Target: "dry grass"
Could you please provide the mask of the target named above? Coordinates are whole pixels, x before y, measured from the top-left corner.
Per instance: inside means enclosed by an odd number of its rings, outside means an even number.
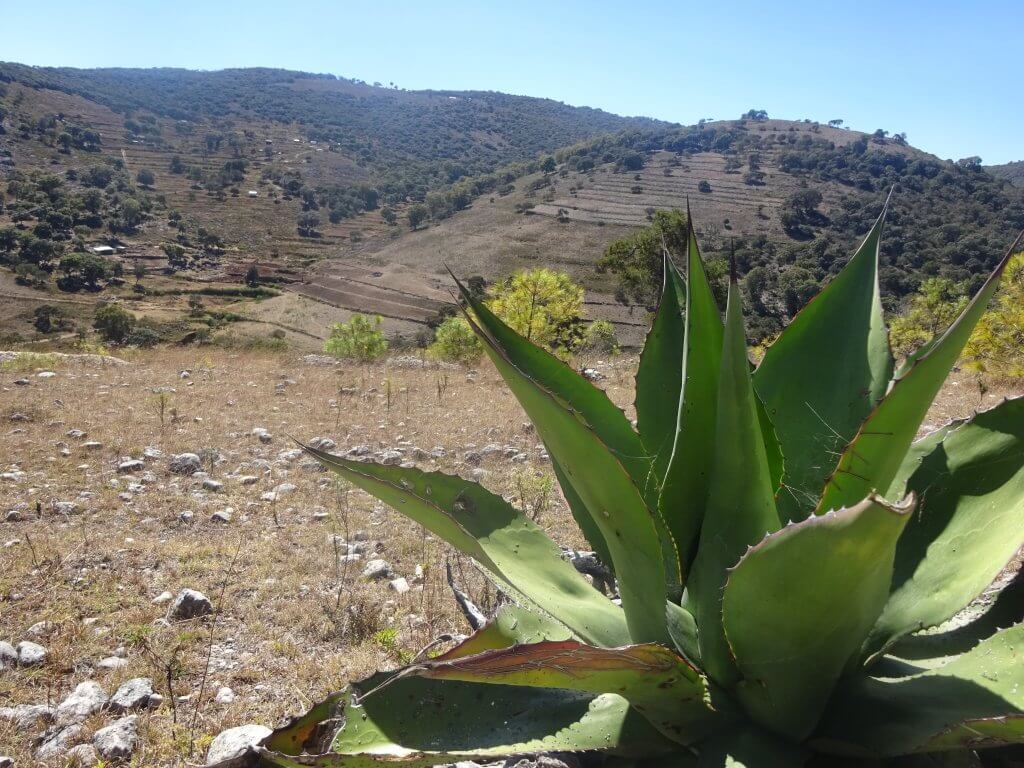
[[[467,632],[443,579],[448,548],[373,499],[282,453],[295,448],[288,438],[333,437],[340,451],[352,446],[445,448],[447,457],[419,465],[467,475],[464,451],[491,443],[516,446],[531,457],[526,465],[499,458],[484,461],[484,485],[509,496],[551,471],[521,411],[491,367],[476,372],[373,366],[314,367],[292,357],[181,350],[137,354],[126,367],[98,367],[58,362],[54,379],[33,376],[40,359],[0,372],[1,472],[16,467],[26,474],[17,482],[0,481],[0,513],[22,506],[23,522],[0,522],[0,638],[17,642],[38,622],[52,622],[46,664],[0,675],[0,701],[18,703],[58,702],[81,680],[96,679],[111,693],[127,677],[149,676],[167,700],[163,707],[143,717],[143,747],[133,765],[162,766],[201,763],[210,738],[224,728],[251,721],[274,725],[351,679],[402,662],[443,632]],[[118,496],[141,477],[117,473],[121,457],[141,457],[146,446],[168,453],[201,452],[212,477],[225,483],[221,494],[202,490],[200,480],[169,473],[166,458],[147,462],[153,480],[127,502]],[[333,535],[348,539],[364,530],[378,553],[412,583],[417,564],[424,567],[423,583],[401,597],[386,582],[368,583],[360,578],[361,564],[339,564]],[[165,626],[158,621],[166,610],[152,598],[187,587],[207,593],[218,608],[217,619]],[[970,377],[957,375],[940,398],[932,417],[935,423],[994,403],[1005,391],[980,392]],[[605,368],[608,393],[628,411],[635,360],[624,358]],[[539,521],[560,544],[582,544],[565,508],[556,499]],[[0,752],[31,766],[31,735],[0,724]],[[465,560],[457,569],[464,584],[485,604],[489,597]],[[295,483],[297,491],[270,504],[260,496],[281,481]],[[93,668],[97,660],[121,652],[129,666],[109,673]],[[212,698],[222,684],[236,691],[234,704],[217,704]],[[54,513],[55,501],[76,501],[80,510],[70,517]],[[209,521],[211,513],[230,506],[235,513],[228,526]],[[265,446],[250,432],[259,425],[275,435]],[[243,487],[234,474],[258,475],[257,484]],[[103,442],[99,452],[82,449],[84,439]],[[327,522],[312,521],[317,507],[331,512]],[[208,652],[211,664],[203,695],[199,695]],[[192,525],[178,520],[185,509],[196,513]],[[68,438],[69,429],[82,429],[88,438]],[[14,386],[13,379],[28,375],[31,386]],[[10,422],[16,412],[32,420]]]

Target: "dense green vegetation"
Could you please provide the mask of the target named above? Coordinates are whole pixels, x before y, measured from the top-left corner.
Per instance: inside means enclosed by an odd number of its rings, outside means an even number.
[[[895,189],[888,216],[880,279],[884,302],[893,309],[929,277],[944,277],[974,291],[999,259],[1008,241],[1024,227],[1024,191],[987,172],[975,157],[952,163],[906,149],[904,139],[862,136],[845,145],[788,132],[766,133],[750,130],[743,120],[736,124],[625,132],[556,153],[571,168],[591,168],[600,163],[618,163],[635,151],[671,150],[684,157],[706,151],[746,157],[753,151],[775,149],[779,170],[799,178],[808,188],[786,200],[782,215],[789,242],[779,242],[764,236],[722,242],[707,255],[722,257],[732,250],[752,308],[748,331],[754,339],[777,333],[825,280],[840,271],[850,247],[866,233],[864,222],[877,215],[887,191]],[[656,253],[663,223],[654,222],[647,233],[610,246],[602,266],[621,275],[623,295],[653,306],[655,286],[660,285],[660,268]],[[827,183],[840,186],[840,203],[823,212],[819,187]],[[648,243],[637,251],[637,238]]]
[[[495,92],[409,91],[380,87],[328,75],[259,68],[202,72],[179,69],[101,69],[39,68],[0,62],[0,82],[9,81],[81,95],[124,115],[128,133],[148,142],[161,141],[152,119],[157,116],[177,121],[174,129],[184,134],[202,132],[211,151],[237,138],[229,134],[234,127],[243,128],[254,118],[299,126],[302,134],[352,158],[367,170],[374,195],[384,200],[424,199],[429,190],[486,174],[508,163],[527,160],[590,137],[629,127],[654,126],[660,123],[644,118],[625,118],[595,109],[570,106],[553,100],[509,95]],[[341,216],[376,207],[359,193],[325,184],[316,192],[319,204],[341,212]]]

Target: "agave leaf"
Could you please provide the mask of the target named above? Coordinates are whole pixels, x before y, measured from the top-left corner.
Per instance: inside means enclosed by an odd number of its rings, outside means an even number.
[[[697,628],[695,620],[689,610],[672,602],[666,602],[668,630],[673,643],[678,652],[693,664],[700,666],[700,654]]]
[[[712,713],[707,685],[703,675],[685,660],[664,646],[652,644],[636,645],[613,649],[602,649],[569,640],[516,646],[452,660],[435,660],[405,668],[399,675],[495,685],[563,689],[594,694],[614,692],[626,699],[666,736],[682,744],[689,744],[705,738],[712,721]]]
[[[895,678],[851,676],[837,689],[830,706],[815,736],[814,744],[825,750],[851,754],[866,753],[878,756],[887,756],[954,748],[1009,745],[1022,742],[1024,718],[1024,625],[999,632],[943,666],[907,677]]]
[[[697,768],[799,768],[805,764],[808,756],[805,750],[798,746],[786,742],[751,725],[739,726],[725,731],[721,735],[700,746]]]
[[[913,499],[896,508],[873,496],[857,505],[792,524],[772,534],[748,551],[732,571],[724,591],[723,620],[726,635],[743,680],[738,689],[738,697],[756,721],[799,742],[812,731],[837,680],[871,629],[887,599],[897,541],[907,522]]]
[[[576,380],[548,370],[554,365],[575,376],[568,368],[509,329],[483,305],[463,290],[464,297],[474,313],[468,320],[483,342],[485,351],[530,417],[566,479],[593,518],[605,540],[612,559],[631,639],[635,642],[669,642],[664,605],[670,583],[665,576],[674,572],[678,582],[678,563],[672,550],[673,565],[666,571],[663,544],[672,545],[658,534],[655,519],[624,464],[635,466],[640,459],[651,469],[635,432],[633,448],[639,453],[626,455],[591,428],[587,415],[594,398],[587,389],[588,398],[564,399],[565,393],[574,396]],[[532,370],[543,368],[543,385]],[[554,382],[558,389],[548,389],[547,383]],[[533,368],[522,369],[513,360]]]
[[[911,635],[900,639],[887,652],[900,659],[911,661],[955,656],[969,651],[980,642],[996,633],[1001,628],[1015,625],[1024,622],[1024,570],[1020,570],[1011,581],[996,589],[993,597],[989,596],[987,604],[969,609],[966,616],[959,615],[930,632]]]
[[[898,378],[894,380],[887,394],[867,419],[840,458],[835,470],[826,485],[816,512],[854,503],[875,489],[887,489],[893,481],[927,412],[998,286],[1001,276],[1024,234],[1021,233],[988,279],[957,319],[937,341]]]
[[[784,458],[777,431],[768,412],[761,399],[757,397],[756,401],[759,425],[764,443],[769,470],[770,486],[776,496],[781,488],[784,474]],[[776,499],[778,508],[778,499]]]
[[[629,636],[622,610],[592,587],[561,555],[559,549],[542,530],[502,499],[476,484],[457,477],[411,469],[351,461],[310,447],[305,448],[322,464],[417,522],[458,549],[474,558],[495,580],[502,589],[562,623],[577,636],[595,644],[616,646],[628,642]]]
[[[655,457],[655,472],[660,480],[659,509],[677,546],[684,575],[691,559],[703,516],[710,475],[723,330],[722,319],[703,266],[689,214],[685,285],[667,253],[665,260],[665,279],[661,303],[642,355],[637,377],[636,403],[638,428],[646,449]]]
[[[497,686],[411,677],[399,680],[372,695],[361,698],[356,708],[350,698],[345,707],[350,717],[333,742],[332,751],[346,753],[369,752],[399,756],[408,751],[438,753],[434,762],[450,762],[443,753],[483,756],[493,756],[557,750],[572,751],[582,750],[621,751],[638,756],[654,756],[671,751],[673,745],[617,694],[594,695],[560,689],[539,689],[515,686]],[[358,687],[363,692],[379,686],[385,676],[376,676]]]
[[[568,477],[556,459],[552,457],[552,467],[564,500],[578,526],[594,552],[604,565],[614,572],[614,565],[609,548],[602,532],[595,519],[571,484]]]
[[[786,461],[784,487],[777,498],[781,518],[798,521],[811,513],[836,459],[885,392],[893,369],[878,287],[878,255],[883,222],[889,202],[851,260],[837,276],[801,310],[767,351],[754,376],[754,385],[774,423]]]
[[[734,280],[730,286],[722,352],[713,462],[705,515],[700,535],[699,547],[688,586],[688,596],[699,631],[700,656],[705,669],[713,680],[724,686],[736,680],[737,674],[722,628],[722,591],[728,569],[737,563],[747,547],[779,528],[768,462],[757,411],[756,397],[752,391],[738,284]]]
[[[909,524],[897,549],[891,596],[864,649],[869,653],[883,651],[897,639],[915,631],[941,624],[961,610],[993,581],[1024,543],[1024,398],[1006,401],[953,430],[927,454],[907,482],[907,488],[920,496],[920,511]]]
[[[435,657],[437,661],[447,661],[474,655],[488,651],[502,649],[517,645],[523,645],[548,641],[570,640],[573,635],[569,629],[555,620],[512,604],[506,603],[499,608],[494,618],[483,627],[441,656]]]

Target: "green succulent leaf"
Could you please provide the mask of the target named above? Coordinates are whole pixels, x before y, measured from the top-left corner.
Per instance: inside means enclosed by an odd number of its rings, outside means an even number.
[[[540,528],[505,501],[477,484],[452,476],[406,468],[351,461],[307,446],[307,451],[328,468],[422,525],[439,537],[477,561],[505,591],[562,623],[578,637],[599,645],[619,646],[630,640],[622,610],[599,592],[561,556],[559,549]]]
[[[722,686],[734,682],[738,676],[722,627],[722,592],[728,569],[735,565],[749,546],[780,527],[773,496],[772,481],[758,414],[756,397],[752,391],[738,284],[734,280],[730,286],[723,342],[713,457],[706,511],[688,590],[689,603],[699,630],[700,657],[709,676]]]
[[[907,636],[895,642],[887,653],[900,659],[912,661],[950,657],[967,652],[983,640],[993,635],[1001,629],[1024,622],[1024,570],[1021,570],[1007,583],[993,589],[991,594],[971,605],[968,610],[930,631]]]
[[[970,421],[948,432],[924,458],[905,485],[920,498],[919,512],[907,527],[897,549],[891,596],[865,647],[868,654],[883,651],[901,636],[946,622],[979,595],[1024,545],[1024,398],[1005,401],[991,410],[977,414]]]
[[[350,698],[346,705],[347,724],[333,740],[332,751],[353,754],[368,752],[400,756],[410,751],[435,753],[434,763],[450,762],[445,753],[482,756],[493,756],[557,750],[573,751],[589,749],[624,752],[638,756],[654,756],[671,751],[673,742],[666,739],[620,696],[613,694],[594,695],[561,689],[539,689],[515,686],[489,685],[411,677],[396,681],[372,695],[361,698],[357,707]],[[379,676],[359,685],[363,693],[377,687],[386,678]]]
[[[898,378],[893,381],[887,394],[863,424],[855,437],[846,448],[827,483],[817,507],[817,513],[854,503],[875,489],[886,490],[896,477],[918,430],[935,397],[958,359],[974,328],[984,312],[1016,247],[1024,236],[1023,232],[978,292],[960,315],[941,337]]]
[[[710,477],[723,329],[722,319],[703,266],[692,225],[688,224],[685,284],[667,253],[665,260],[665,279],[661,302],[643,353],[637,376],[637,419],[641,437],[648,452],[655,456],[654,466],[660,481],[659,508],[679,551],[684,577],[688,568],[702,521]]]
[[[784,741],[753,726],[748,725],[731,728],[700,746],[697,768],[799,768],[805,764],[808,756],[805,750],[798,746]]]
[[[725,633],[743,679],[737,690],[740,700],[757,723],[800,742],[812,731],[834,686],[880,614],[888,596],[896,544],[910,516],[913,499],[896,508],[872,496],[859,504],[784,527],[749,550],[732,570],[724,591],[723,618]]]
[[[636,645],[613,649],[601,649],[570,640],[521,645],[452,660],[440,659],[407,667],[400,673],[402,677],[413,676],[495,685],[507,685],[549,689],[554,688],[597,694],[614,692],[626,699],[666,736],[685,745],[704,739],[713,722],[707,685],[703,675],[685,660],[664,646],[652,644]]]
[[[565,502],[582,533],[601,562],[614,573],[614,562],[603,534],[595,519],[571,484],[568,477],[556,459],[552,456],[551,460],[554,473]]]
[[[508,647],[542,642],[568,640],[572,638],[572,632],[560,623],[547,617],[512,604],[506,603],[499,608],[494,618],[483,627],[435,660],[451,660]]]
[[[861,675],[850,677],[837,691],[812,743],[824,750],[842,753],[887,756],[956,748],[1024,744],[1024,625],[1002,631],[983,641],[970,651],[937,668],[901,678],[880,678]]]
[[[785,460],[784,487],[778,496],[779,514],[784,520],[800,520],[811,514],[836,460],[835,455],[843,450],[885,392],[894,367],[883,316],[878,283],[878,253],[886,207],[851,260],[796,316],[766,352],[752,379],[776,428]]]
[[[502,323],[488,308],[464,291],[463,295],[473,312],[469,321],[483,342],[486,352],[535,425],[569,485],[590,512],[607,545],[618,580],[621,600],[633,642],[669,642],[664,604],[673,583],[678,583],[679,565],[669,537],[659,535],[660,517],[649,510],[640,489],[626,468],[627,464],[635,469],[639,462],[646,462],[644,483],[651,482],[650,464],[635,432],[623,421],[634,438],[627,448],[617,429],[612,441],[608,425],[601,421],[602,433],[591,427],[596,389],[552,356],[529,343]],[[666,570],[664,543],[671,552],[672,565]],[[586,383],[587,391],[577,387],[578,381]],[[625,416],[612,406],[619,419]],[[604,393],[599,397],[610,406]],[[578,389],[587,395],[578,397]]]

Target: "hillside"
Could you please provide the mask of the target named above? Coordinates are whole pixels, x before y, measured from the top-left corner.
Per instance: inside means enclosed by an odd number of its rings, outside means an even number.
[[[706,255],[717,259],[733,251],[751,303],[753,339],[776,332],[816,287],[842,265],[894,186],[895,196],[885,236],[883,291],[891,309],[928,275],[941,274],[972,285],[989,269],[1024,222],[1024,192],[976,163],[942,161],[881,130],[870,135],[808,121],[745,119],[683,127],[500,93],[410,92],[326,76],[271,70],[66,70],[0,64],[0,260],[12,270],[0,272],[0,330],[13,340],[41,338],[31,325],[40,303],[65,310],[64,335],[87,326],[97,302],[116,296],[151,325],[150,339],[279,338],[293,347],[319,347],[329,325],[357,311],[381,314],[390,333],[421,340],[451,297],[445,264],[461,275],[500,279],[519,266],[542,263],[568,270],[588,288],[587,312],[613,321],[626,345],[642,339],[650,297],[621,289],[613,274],[596,274],[595,265],[608,245],[646,225],[656,210],[691,206]],[[242,283],[254,266],[261,284],[255,291]],[[102,259],[86,253],[98,244],[114,248]]]
[[[1017,186],[1024,186],[1024,161],[1017,161],[999,165],[987,166],[987,170],[995,176],[1006,179]]]

